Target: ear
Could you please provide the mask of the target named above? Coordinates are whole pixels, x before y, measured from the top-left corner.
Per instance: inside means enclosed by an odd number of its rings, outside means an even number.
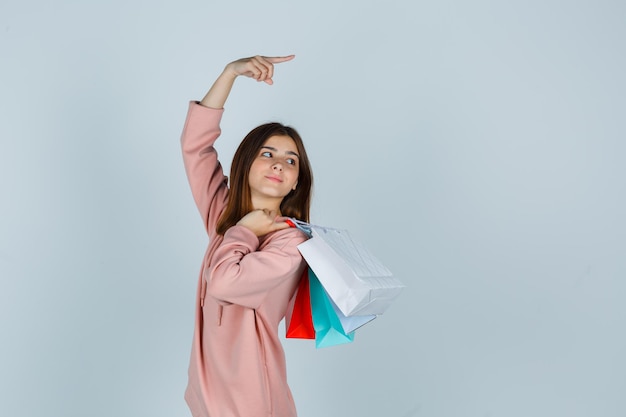
[[[296,188],[298,183],[297,180],[292,189],[292,190],[296,190]]]

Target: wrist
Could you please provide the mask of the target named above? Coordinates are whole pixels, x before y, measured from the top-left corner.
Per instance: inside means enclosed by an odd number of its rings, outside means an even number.
[[[225,66],[223,71],[221,75],[222,77],[229,78],[233,80],[237,78],[239,75],[236,71],[233,61]]]

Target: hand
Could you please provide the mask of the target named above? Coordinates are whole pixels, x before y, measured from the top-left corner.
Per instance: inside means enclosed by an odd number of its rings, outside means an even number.
[[[280,57],[266,57],[258,56],[240,59],[227,64],[224,70],[217,79],[200,103],[202,106],[218,109],[222,109],[229,95],[235,80],[240,75],[252,78],[258,81],[263,81],[269,85],[273,85],[274,64],[289,61],[293,59],[295,55]]]
[[[286,218],[278,216],[276,211],[264,209],[258,209],[252,211],[244,216],[237,224],[245,227],[252,231],[257,237],[259,237],[274,231],[291,227],[284,221]]]
[[[234,75],[238,76],[240,75],[255,79],[260,82],[262,81],[270,85],[273,85],[274,64],[280,63],[292,60],[296,55],[292,55],[281,57],[266,57],[257,55],[253,57],[239,59],[230,63],[226,66],[226,70],[231,71]]]

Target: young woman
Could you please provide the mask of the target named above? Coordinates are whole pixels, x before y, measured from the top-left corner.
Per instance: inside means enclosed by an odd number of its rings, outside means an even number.
[[[312,173],[301,138],[293,128],[276,123],[265,124],[254,129],[244,138],[236,152],[232,164],[229,187],[213,145],[221,132],[219,125],[224,105],[236,78],[243,75],[273,85],[274,64],[291,60],[295,56],[279,57],[256,56],[229,63],[201,102],[191,102],[181,139],[185,166],[193,196],[209,236],[209,245],[203,260],[198,287],[195,327],[189,371],[189,381],[185,397],[194,417],[296,417],[296,410],[287,382],[285,358],[278,334],[278,324],[284,317],[289,302],[294,293],[305,265],[296,247],[307,239],[304,234],[284,223],[286,216],[308,221],[312,182]]]

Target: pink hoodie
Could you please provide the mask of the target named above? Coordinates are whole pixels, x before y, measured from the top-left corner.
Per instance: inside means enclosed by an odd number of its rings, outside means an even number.
[[[209,245],[203,261],[198,286],[195,326],[189,370],[189,381],[185,397],[194,417],[295,417],[296,410],[287,382],[285,358],[278,334],[278,323],[284,318],[288,303],[294,293],[305,264],[296,246],[307,239],[299,230],[290,228],[272,233],[260,238],[243,226],[233,226],[222,237],[216,233],[216,223],[226,204],[228,197],[227,179],[224,175],[213,145],[221,133],[219,125],[224,110],[210,109],[191,101],[181,140],[185,166],[194,199],[202,217],[209,237]]]

